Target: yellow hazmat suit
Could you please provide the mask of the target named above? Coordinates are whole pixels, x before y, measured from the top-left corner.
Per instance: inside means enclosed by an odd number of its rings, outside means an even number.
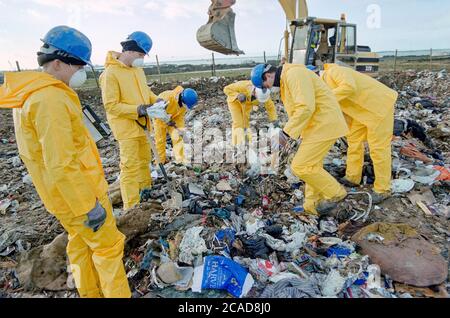
[[[13,113],[16,137],[20,156],[30,174],[34,185],[47,210],[57,218],[69,234],[67,252],[80,297],[130,297],[131,295],[123,264],[124,235],[118,231],[112,212],[112,207],[107,195],[108,187],[97,148],[83,122],[81,105],[77,94],[62,82],[45,73],[35,72],[23,72],[21,73],[5,73],[5,84],[0,90],[0,108],[13,108]],[[97,199],[108,213],[105,223],[97,233],[83,224],[87,219],[87,213],[94,208]]]
[[[160,94],[159,98],[163,99],[169,103],[166,110],[171,117],[171,121],[175,123],[175,127],[168,126],[164,121],[157,119],[154,120],[155,137],[156,141],[156,147],[162,164],[166,164],[166,143],[167,131],[170,134],[173,146],[173,150],[176,162],[177,163],[186,163],[184,151],[184,142],[182,137],[179,133],[179,130],[184,130],[185,126],[185,120],[186,108],[178,103],[180,94],[183,92],[183,87],[179,86],[171,91],[166,91]]]
[[[224,88],[224,92],[227,96],[228,105],[232,118],[232,141],[233,145],[240,145],[245,143],[245,130],[250,128],[250,114],[254,106],[257,106],[261,103],[256,99],[252,99],[252,90],[253,86],[251,81],[240,81],[229,85]],[[278,119],[275,106],[272,100],[270,99],[264,104],[270,121],[272,122]],[[238,95],[243,93],[246,97],[246,103],[241,103],[238,99]],[[251,141],[251,133],[248,131],[248,137]]]
[[[137,110],[140,105],[156,103],[157,97],[148,86],[144,72],[142,68],[129,67],[118,60],[120,53],[109,52],[106,59],[105,70],[100,78],[103,100],[109,124],[120,148],[120,165],[121,169],[120,178],[121,192],[125,210],[131,208],[140,203],[140,191],[151,187],[152,182],[150,172],[151,150],[143,128],[147,125],[150,130],[150,125],[145,118],[138,118]]]
[[[364,142],[368,142],[370,150],[370,155],[374,164],[375,178],[374,190],[378,193],[385,193],[390,192],[391,182],[391,167],[392,163],[391,150],[391,142],[393,133],[394,109],[398,93],[372,78],[355,70],[333,64],[326,64],[322,78],[333,91],[340,104],[349,124],[350,132],[347,136],[349,146],[347,156],[347,164],[346,179],[357,184],[361,183],[365,149]]]
[[[306,212],[317,214],[316,207],[321,200],[340,200],[346,196],[346,191],[323,167],[323,160],[338,138],[347,135],[348,129],[344,117],[336,100],[331,91],[319,77],[302,65],[285,64],[282,71],[280,88],[281,98],[288,114],[289,120],[283,130],[293,139],[302,138],[302,143],[291,165],[294,174],[306,183],[304,208]]]

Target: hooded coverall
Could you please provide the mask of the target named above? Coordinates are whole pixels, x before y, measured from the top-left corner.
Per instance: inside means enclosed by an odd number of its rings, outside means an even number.
[[[179,105],[179,96],[183,91],[183,87],[179,86],[174,89],[175,90],[162,92],[158,97],[168,102],[168,105],[166,111],[171,117],[171,121],[175,123],[175,127],[168,126],[164,121],[157,119],[154,120],[155,137],[156,147],[162,164],[166,164],[166,143],[167,131],[170,134],[173,146],[173,150],[176,162],[179,163],[185,163],[184,142],[178,131],[185,128],[185,120],[186,108]]]
[[[150,121],[145,118],[138,118],[137,108],[141,105],[155,104],[157,97],[148,86],[144,72],[142,68],[129,67],[118,60],[120,53],[109,52],[106,59],[105,70],[100,78],[103,102],[105,107],[108,121],[115,138],[119,142],[120,154],[120,165],[121,169],[120,180],[121,192],[125,211],[140,203],[140,192],[151,187],[152,183],[150,171],[151,149],[143,127],[147,126],[147,129],[151,129]]]
[[[232,142],[234,146],[245,144],[245,130],[250,128],[250,114],[254,106],[259,106],[260,102],[256,99],[252,99],[252,93],[253,85],[251,81],[240,81],[229,85],[224,88],[224,92],[227,96],[228,105],[232,118]],[[278,118],[275,106],[272,100],[270,98],[265,104],[265,106],[270,122],[276,121]],[[243,93],[246,97],[246,102],[242,103],[238,100],[238,95]],[[251,133],[247,132],[249,140],[251,140]]]
[[[346,179],[356,184],[361,183],[365,149],[364,142],[368,142],[371,158],[373,162],[375,174],[374,190],[378,193],[385,193],[390,192],[392,163],[391,150],[391,144],[393,133],[394,109],[398,93],[373,78],[349,68],[339,66],[335,64],[326,64],[322,78],[333,91],[349,124],[350,132],[347,136],[348,144]]]
[[[282,71],[280,88],[281,98],[288,114],[289,120],[284,128],[284,132],[294,139],[302,138],[302,143],[292,162],[291,167],[294,174],[306,183],[304,208],[307,213],[317,214],[316,206],[322,200],[340,200],[346,196],[346,191],[323,167],[323,160],[338,138],[345,136],[349,131],[338,103],[332,92],[319,77],[302,65],[285,64]]]
[[[117,229],[112,212],[112,207],[107,194],[108,187],[97,148],[83,121],[81,104],[76,93],[62,82],[45,73],[35,72],[23,72],[19,73],[5,73],[5,83],[0,89],[0,108],[13,108],[15,132],[19,153],[32,179],[34,185],[47,210],[59,220],[69,235],[67,253],[77,288],[81,297],[130,297],[131,295],[122,260],[125,236]],[[98,199],[108,215],[102,227],[95,233],[83,223],[87,220],[87,215],[94,207]]]

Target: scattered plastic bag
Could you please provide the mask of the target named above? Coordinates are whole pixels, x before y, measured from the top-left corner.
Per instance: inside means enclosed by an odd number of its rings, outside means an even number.
[[[159,101],[161,102],[156,103],[152,106],[148,108],[147,109],[147,113],[150,118],[155,119],[159,119],[167,123],[170,121],[171,117],[166,111],[166,107],[168,103],[164,101]]]
[[[240,298],[245,297],[251,289],[254,283],[254,279],[245,268],[228,258],[219,256],[209,256],[204,258],[204,264],[195,268],[194,273],[192,291],[199,293],[206,289],[215,289],[226,290],[235,297]]]
[[[414,188],[415,184],[415,183],[413,180],[409,179],[396,179],[391,181],[391,189],[393,193],[406,193],[410,191]]]
[[[180,252],[179,261],[186,264],[192,265],[195,258],[195,256],[200,256],[207,251],[206,243],[205,243],[204,239],[200,237],[200,233],[203,231],[203,227],[194,227],[187,230],[183,238],[179,248]]]

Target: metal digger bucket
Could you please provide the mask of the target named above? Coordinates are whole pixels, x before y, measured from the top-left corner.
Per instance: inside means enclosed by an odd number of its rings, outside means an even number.
[[[237,45],[235,31],[235,13],[230,10],[223,19],[214,22],[210,22],[199,29],[197,33],[197,39],[201,46],[209,50],[210,50],[227,55],[240,55],[245,53],[239,49]]]

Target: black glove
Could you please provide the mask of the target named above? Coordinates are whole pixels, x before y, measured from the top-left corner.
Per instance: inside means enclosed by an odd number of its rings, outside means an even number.
[[[86,226],[90,228],[95,232],[97,232],[102,226],[105,222],[107,216],[105,210],[97,200],[95,207],[86,215],[88,219],[85,223]]]
[[[138,105],[137,112],[139,117],[143,117],[147,116],[147,108],[148,108],[152,105],[140,105],[139,107]]]
[[[241,93],[241,94],[238,95],[237,98],[241,103],[245,102],[247,99],[246,95]]]
[[[176,127],[176,123],[172,121],[170,121],[166,124],[170,127]]]

